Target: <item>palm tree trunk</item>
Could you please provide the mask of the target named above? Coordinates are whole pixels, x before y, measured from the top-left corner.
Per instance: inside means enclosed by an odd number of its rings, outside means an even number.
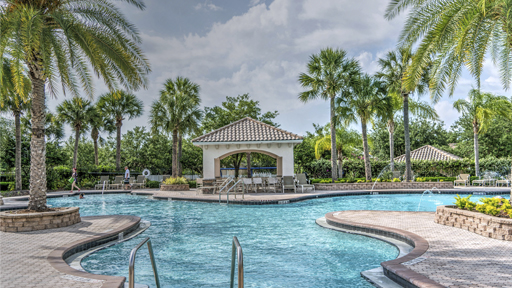
[[[45,115],[45,79],[39,79],[44,77],[40,71],[34,65],[30,70],[29,74],[32,82],[32,104],[31,111],[32,117],[31,121],[32,131],[30,148],[31,154],[30,183],[30,194],[28,206],[30,210],[42,211],[47,209],[46,202],[46,196],[47,182],[46,177],[45,132],[44,132],[46,116]]]
[[[17,111],[14,113],[15,119],[15,142],[16,140],[15,146],[16,144],[15,151],[15,190],[19,191],[22,190],[21,164],[21,132],[20,117],[20,113],[21,112]]]
[[[409,95],[405,93],[403,93],[403,104],[404,122],[404,126],[405,148],[406,152],[405,150],[406,169],[405,173],[406,177],[406,181],[408,182],[412,180],[411,158],[410,152],[411,152],[410,142],[409,129],[409,109],[408,105],[409,103],[408,101]]]
[[[474,135],[474,145],[475,163],[475,176],[480,176],[479,163],[479,152],[478,133],[478,124],[473,123]]]
[[[365,170],[366,180],[371,180],[372,178],[371,169],[371,165],[369,157],[369,151],[367,137],[367,125],[366,120],[361,119],[362,127],[362,136],[363,140],[364,156]]]
[[[122,123],[118,122],[119,123],[116,123],[117,130],[116,143],[116,171],[120,171],[121,167],[121,157],[120,153],[121,147],[121,129]]]
[[[391,171],[394,171],[394,134],[395,124],[393,120],[390,120],[388,123],[389,138],[390,148],[390,165]]]
[[[74,149],[73,162],[73,166],[71,167],[76,168],[77,166],[77,155],[79,140],[80,134],[80,130],[77,128],[75,128],[75,142]]]
[[[339,148],[337,153],[338,155],[338,164],[339,162],[338,168],[339,166],[338,173],[338,178],[343,178],[343,162],[342,147]]]
[[[252,178],[251,167],[251,154],[249,151],[247,154],[246,152],[247,168],[247,172],[248,178]]]
[[[181,161],[182,157],[182,135],[180,132],[179,137],[178,146],[179,144],[178,153],[178,176],[182,177],[182,165]]]
[[[177,129],[175,129],[173,130],[172,143],[172,150],[173,148],[172,155],[172,177],[177,177],[178,175],[178,133]]]
[[[335,100],[334,96],[331,97],[330,110],[330,118],[331,140],[331,161],[332,167],[331,171],[332,179],[332,183],[334,183],[337,179],[337,166],[336,162],[337,158],[336,153],[336,139],[335,118]]]
[[[91,138],[93,139],[94,147],[94,157],[95,165],[97,166],[99,165],[98,154],[98,145],[97,140],[98,142],[99,133],[97,128],[92,128],[91,133]]]

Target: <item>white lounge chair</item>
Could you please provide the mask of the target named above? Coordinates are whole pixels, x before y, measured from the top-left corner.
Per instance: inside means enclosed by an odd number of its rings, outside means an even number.
[[[294,178],[293,176],[283,176],[282,184],[282,188],[283,194],[285,190],[289,190],[293,189],[295,194],[296,192],[296,187],[295,183]]]
[[[457,180],[454,181],[454,186],[457,186],[458,183],[460,185],[458,185],[459,187],[462,183],[465,186],[469,185],[470,181],[470,174],[461,174],[457,176]]]
[[[311,190],[315,191],[315,186],[311,184],[309,184],[306,178],[305,174],[297,174],[297,183],[296,185],[301,188],[301,192],[304,193],[304,188],[309,189],[313,189]]]

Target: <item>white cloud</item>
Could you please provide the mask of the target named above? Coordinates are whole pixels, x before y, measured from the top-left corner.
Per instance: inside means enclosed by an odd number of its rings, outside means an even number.
[[[435,108],[442,121],[444,121],[445,127],[447,129],[449,129],[452,124],[459,118],[461,114],[454,109],[453,106],[453,102],[449,101],[443,100],[434,105]]]
[[[222,10],[222,8],[218,6],[217,6],[209,1],[205,1],[204,3],[198,3],[194,8],[195,10],[208,9],[206,10],[217,11]]]

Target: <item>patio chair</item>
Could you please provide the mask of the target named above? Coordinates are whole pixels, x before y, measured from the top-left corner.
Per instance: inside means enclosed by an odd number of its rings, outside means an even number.
[[[253,186],[252,178],[242,178],[242,184],[245,190],[245,191],[250,192],[248,191],[252,190]]]
[[[145,188],[145,183],[146,179],[144,175],[138,175],[135,183],[134,181],[132,184],[132,188],[138,187],[139,188]]]
[[[507,176],[500,180],[497,180],[495,184],[497,188],[498,184],[501,184],[502,187],[504,183],[507,188],[511,183],[512,179],[512,173],[511,175],[507,175]]]
[[[203,179],[202,178],[198,178],[194,181],[196,181],[196,195],[202,194],[203,183]]]
[[[269,190],[273,190],[276,194],[277,193],[279,186],[279,182],[277,178],[271,177],[267,179],[267,187]]]
[[[305,175],[306,174],[297,174],[297,184],[295,184],[299,187],[301,187],[301,192],[304,193],[304,188],[309,189],[313,189],[311,190],[315,191],[315,186],[311,184],[308,183],[306,178]]]
[[[457,180],[454,181],[454,186],[457,186],[457,184],[464,184],[464,186],[470,185],[469,184],[470,178],[470,174],[461,174],[457,176]]]
[[[95,190],[102,190],[103,188],[104,183],[105,185],[105,189],[109,189],[109,176],[100,176],[100,181],[99,179],[98,184],[95,185]]]
[[[294,178],[293,176],[283,176],[282,184],[282,188],[283,194],[286,189],[290,190],[293,189],[295,194],[296,192],[296,187],[295,183]]]
[[[121,189],[122,186],[124,181],[124,176],[115,176],[115,179],[113,183],[108,186],[112,189]]]
[[[265,186],[263,182],[262,178],[252,178],[253,184],[254,189],[257,194],[258,189],[258,185],[259,185],[261,189],[265,192],[266,192]]]

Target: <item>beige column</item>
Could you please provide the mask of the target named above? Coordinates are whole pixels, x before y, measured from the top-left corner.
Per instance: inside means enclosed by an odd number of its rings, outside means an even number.
[[[282,167],[282,162],[283,158],[281,157],[277,157],[276,161],[277,165],[276,164],[277,172],[277,177],[281,177],[283,176]]]
[[[219,158],[215,158],[214,161],[215,178],[221,178],[220,169],[220,160]]]

